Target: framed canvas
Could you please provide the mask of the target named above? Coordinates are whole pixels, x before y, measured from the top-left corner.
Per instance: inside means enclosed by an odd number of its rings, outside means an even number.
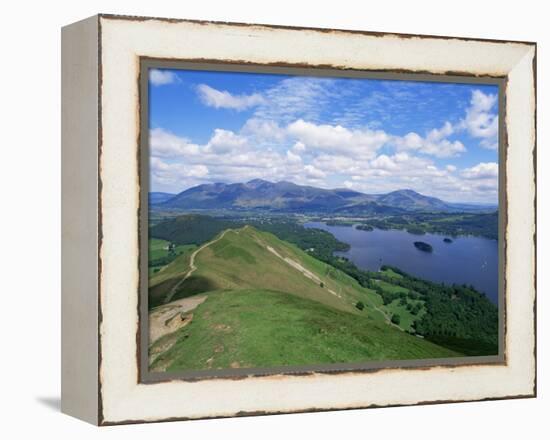
[[[64,27],[62,34],[62,411],[98,425],[528,397],[536,396],[535,268],[536,52],[535,43],[102,15]]]

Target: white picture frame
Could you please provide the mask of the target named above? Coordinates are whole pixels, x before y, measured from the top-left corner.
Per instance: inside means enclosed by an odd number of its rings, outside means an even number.
[[[527,42],[515,42],[226,23],[101,15],[62,28],[62,212],[63,230],[62,261],[62,412],[99,425],[327,410],[528,397],[536,396],[535,268],[536,138],[536,44]],[[505,87],[504,111],[505,203],[504,329],[503,359],[502,363],[395,367],[334,373],[284,374],[183,380],[143,383],[140,374],[140,202],[142,195],[140,175],[140,66],[143,59],[333,69],[355,71],[501,78]]]

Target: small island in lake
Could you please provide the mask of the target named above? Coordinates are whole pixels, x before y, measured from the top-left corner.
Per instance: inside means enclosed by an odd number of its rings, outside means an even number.
[[[442,240],[446,243],[451,243],[454,241],[451,239],[446,237],[447,238],[445,238]]]
[[[375,229],[371,226],[366,224],[360,224],[356,226],[355,229],[365,231],[372,231]]]
[[[415,241],[414,244],[415,247],[420,250],[424,252],[432,252],[433,250],[432,246],[430,244],[423,242],[419,241]]]

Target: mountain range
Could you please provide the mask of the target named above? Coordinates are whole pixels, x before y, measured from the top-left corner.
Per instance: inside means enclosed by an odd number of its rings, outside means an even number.
[[[149,201],[152,209],[187,210],[216,210],[220,209],[243,210],[261,210],[275,212],[284,212],[303,213],[308,212],[350,215],[380,214],[395,215],[411,212],[482,212],[496,209],[496,206],[445,202],[437,198],[423,195],[410,189],[402,189],[383,194],[366,194],[348,189],[326,189],[300,185],[285,181],[271,182],[259,178],[243,183],[227,184],[223,183],[203,184],[188,189],[178,194],[150,192]]]
[[[165,202],[174,197],[175,194],[168,193],[162,192],[150,192],[149,195],[149,204],[153,205]]]

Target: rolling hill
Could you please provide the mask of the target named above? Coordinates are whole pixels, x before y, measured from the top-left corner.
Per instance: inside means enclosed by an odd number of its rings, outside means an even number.
[[[195,256],[196,270],[178,288],[172,298],[177,299],[196,294],[214,290],[252,288],[257,288],[287,292],[320,302],[335,308],[355,313],[355,303],[360,300],[365,300],[370,304],[379,300],[375,294],[358,286],[356,281],[328,265],[317,260],[295,246],[279,239],[271,234],[259,231],[252,227],[246,226],[239,229],[228,229],[222,232]],[[150,280],[150,287],[156,288],[156,276]],[[174,262],[165,269],[172,270],[178,263]],[[188,268],[183,266],[181,274],[185,274]],[[373,310],[373,315],[381,314]]]
[[[220,232],[226,229],[238,227],[242,225],[238,223],[226,220],[214,218],[209,216],[196,214],[183,215],[160,222],[150,228],[150,235],[154,237],[177,243],[182,245],[189,244],[200,244],[211,239]]]
[[[390,192],[390,193],[378,197],[377,202],[383,205],[398,207],[405,210],[412,210],[414,211],[419,210],[442,211],[449,210],[450,205],[437,198],[425,196],[409,189]]]
[[[150,192],[149,195],[149,204],[157,204],[165,202],[171,199],[175,196],[175,194],[162,192]]]
[[[451,357],[457,353],[406,333],[390,322],[390,317],[382,305],[382,298],[374,291],[360,286],[357,281],[339,270],[312,257],[295,246],[249,226],[236,229],[227,229],[219,233],[214,239],[179,257],[150,279],[150,303],[152,316],[156,316],[154,328],[173,325],[175,318],[178,323],[173,331],[160,330],[163,335],[150,346],[152,369],[169,370],[263,366],[317,364],[328,362],[348,362],[370,360]],[[204,296],[194,310],[178,311],[182,303]],[[357,305],[360,301],[364,306],[360,311]]]
[[[317,212],[330,213],[334,212],[360,214],[399,214],[412,211],[445,212],[470,211],[479,211],[488,210],[487,206],[448,203],[434,197],[429,197],[408,189],[399,190],[384,194],[370,195],[347,189],[325,189],[300,185],[283,181],[275,183],[259,179],[243,183],[227,184],[223,183],[205,184],[190,188],[168,199],[159,199],[151,205],[156,209],[191,210],[264,210],[275,212]]]

